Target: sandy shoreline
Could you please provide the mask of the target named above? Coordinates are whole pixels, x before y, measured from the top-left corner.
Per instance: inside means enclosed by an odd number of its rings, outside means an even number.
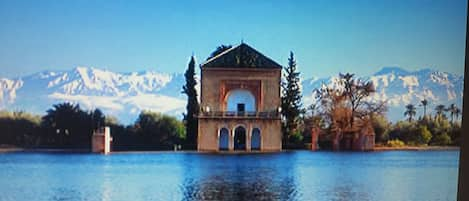
[[[375,146],[374,151],[430,151],[434,150],[438,151],[453,150],[460,150],[460,147],[454,146],[413,146],[395,147],[387,147],[381,146],[383,147],[376,147]]]

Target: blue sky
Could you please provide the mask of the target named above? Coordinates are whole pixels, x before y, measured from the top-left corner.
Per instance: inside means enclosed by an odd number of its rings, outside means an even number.
[[[463,0],[366,0],[325,0],[289,1],[285,0],[197,1],[134,1],[102,0],[98,1],[78,0],[71,1],[47,0],[0,0],[0,77],[14,77],[29,74],[43,70],[68,70],[78,66],[97,67],[119,72],[150,70],[165,72],[184,72],[192,52],[200,64],[219,44],[238,44],[242,40],[285,66],[290,50],[294,52],[300,69],[304,77],[335,75],[339,72],[350,71],[365,75],[370,74],[385,66],[399,66],[410,70],[428,67],[459,74],[463,74],[467,2]]]

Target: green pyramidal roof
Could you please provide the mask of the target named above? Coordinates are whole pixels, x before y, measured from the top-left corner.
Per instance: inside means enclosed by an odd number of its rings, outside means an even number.
[[[212,67],[217,68],[282,68],[282,66],[277,63],[269,58],[265,56],[253,48],[242,42],[240,45],[231,48],[223,52],[208,60],[201,65],[204,68],[208,68]]]

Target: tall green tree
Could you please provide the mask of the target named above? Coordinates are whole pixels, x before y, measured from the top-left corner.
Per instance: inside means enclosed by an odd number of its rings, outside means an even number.
[[[445,113],[444,115],[445,110],[446,110],[444,105],[440,104],[441,105],[437,105],[435,108],[436,113],[435,118],[441,120],[442,118],[446,118]]]
[[[187,99],[186,112],[184,115],[184,120],[186,128],[186,136],[187,134],[186,142],[190,147],[195,146],[197,142],[198,122],[197,116],[199,109],[199,103],[198,103],[196,87],[197,83],[195,76],[195,60],[194,56],[192,56],[188,65],[188,67],[185,73],[185,78],[186,82],[183,88],[182,94],[183,93],[187,95]]]
[[[407,105],[406,106],[406,111],[404,112],[404,116],[408,116],[409,117],[408,120],[410,122],[412,121],[412,117],[416,115],[416,109],[414,105],[413,104],[409,104]]]
[[[90,115],[92,119],[92,128],[95,130],[101,127],[105,126],[105,122],[106,120],[104,115],[100,109],[95,109],[95,110],[90,112]]]
[[[139,115],[135,123],[136,133],[140,138],[140,145],[147,149],[170,149],[175,144],[179,144],[185,137],[184,125],[180,121],[173,117],[159,113],[148,111],[142,111]]]
[[[48,110],[46,115],[42,117],[41,127],[45,129],[45,134],[44,138],[48,139],[50,145],[54,145],[70,147],[89,147],[94,127],[92,126],[104,121],[104,115],[100,112],[91,112],[89,113],[82,110],[78,104],[64,103],[53,105],[53,108]]]
[[[302,105],[301,101],[302,97],[300,89],[300,74],[297,70],[293,52],[290,52],[290,56],[288,60],[288,66],[284,67],[284,72],[285,80],[282,84],[282,95],[281,99],[282,115],[284,119],[283,126],[283,140],[285,144],[297,131],[300,121],[300,117],[303,112]]]
[[[450,121],[452,125],[454,122],[454,117],[456,116],[457,119],[458,114],[459,116],[460,110],[455,104],[452,104],[446,109],[449,113],[450,111]]]
[[[423,118],[426,118],[426,108],[428,104],[428,100],[424,99],[421,101],[421,106],[423,106]]]
[[[461,109],[460,108],[456,108],[454,112],[454,113],[456,120],[458,119],[460,114],[461,114]]]

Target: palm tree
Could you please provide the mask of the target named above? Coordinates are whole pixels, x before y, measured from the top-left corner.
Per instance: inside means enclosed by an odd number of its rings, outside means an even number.
[[[52,109],[47,110],[47,114],[42,117],[42,127],[50,129],[51,132],[49,132],[51,140],[55,141],[56,144],[64,145],[69,138],[72,133],[73,128],[76,122],[75,122],[81,110],[78,104],[76,105],[69,103],[62,103],[60,104],[55,104]]]
[[[451,104],[446,110],[446,111],[450,112],[451,121],[451,125],[452,123],[453,125],[454,115],[455,117],[457,112],[459,116],[460,110],[455,104]]]
[[[423,106],[423,118],[427,117],[426,116],[426,106],[428,105],[428,101],[425,99],[424,98],[421,102],[421,106]]]
[[[412,121],[412,117],[416,115],[416,109],[414,105],[413,104],[410,104],[406,105],[406,111],[404,112],[404,116],[409,116],[408,121],[410,122]]]
[[[456,119],[456,121],[461,113],[461,110],[458,108],[456,108],[456,110],[454,112]]]
[[[64,103],[53,105],[53,108],[48,110],[46,115],[42,117],[42,127],[46,129],[46,134],[53,144],[61,146],[67,146],[71,145],[76,146],[87,146],[91,141],[92,130],[104,125],[105,117],[103,113],[98,109],[88,112],[83,111],[78,104]]]
[[[444,117],[445,107],[444,105],[440,104],[441,105],[437,105],[435,108],[436,113],[435,117],[436,116],[435,118],[439,118],[440,119]]]

